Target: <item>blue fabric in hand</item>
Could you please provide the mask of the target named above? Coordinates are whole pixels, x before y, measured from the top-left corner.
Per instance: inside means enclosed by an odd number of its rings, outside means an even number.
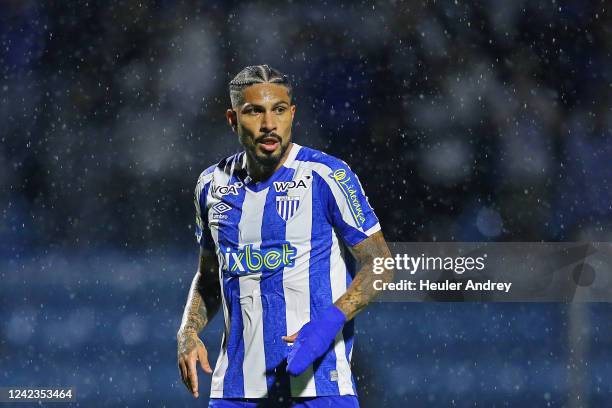
[[[293,346],[287,357],[287,370],[291,375],[295,376],[299,375],[318,358],[322,356],[329,348],[336,335],[346,321],[346,317],[342,311],[332,304],[329,308],[326,309],[318,319],[312,320],[304,325],[300,330]]]

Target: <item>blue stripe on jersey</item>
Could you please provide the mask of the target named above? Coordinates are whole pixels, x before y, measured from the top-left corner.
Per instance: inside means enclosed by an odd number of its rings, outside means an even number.
[[[201,214],[201,219],[203,224],[203,228],[201,231],[196,223],[196,234],[199,238],[199,246],[205,249],[214,250],[215,248],[214,242],[212,238],[209,226],[208,217],[208,210],[206,204],[206,198],[208,194],[212,182],[210,181],[206,183],[201,193],[199,198],[199,202]]]
[[[290,396],[290,381],[286,369],[286,357],[288,353],[288,346],[281,337],[287,335],[286,312],[286,303],[284,298],[283,277],[283,271],[275,273],[263,274],[260,284],[263,314],[264,351],[266,366],[266,377],[268,392],[268,398],[275,399],[279,396]],[[286,234],[286,222],[278,213],[276,207],[277,192],[271,187],[266,196],[261,231],[261,248],[279,247],[285,242]],[[278,176],[274,177],[274,181],[290,181],[293,177],[295,170],[281,167]]]
[[[230,321],[230,330],[227,343],[228,365],[223,381],[223,396],[226,398],[231,397],[244,396],[244,380],[243,365],[245,350],[243,334],[243,327],[242,314],[239,301],[240,294],[239,277],[223,277],[223,288],[226,299]]]
[[[244,383],[243,364],[245,349],[244,344],[242,315],[239,298],[240,294],[239,278],[223,275],[223,288],[230,320],[230,330],[227,342],[228,365],[223,382],[223,397],[239,397],[244,396]],[[237,250],[239,243],[239,232],[238,227],[242,211],[242,206],[245,196],[245,189],[238,189],[239,195],[223,195],[223,201],[231,206],[230,210],[223,213],[229,217],[220,221],[218,239],[220,253],[225,254],[226,249]],[[236,177],[232,176],[228,185],[239,181]]]
[[[310,304],[310,320],[318,319],[321,313],[333,303],[330,276],[330,260],[332,241],[332,227],[325,217],[325,211],[320,211],[323,207],[319,195],[313,194],[313,200],[310,265],[309,270]],[[336,370],[336,355],[332,347],[323,357],[316,360],[313,365],[315,384],[317,395],[339,395],[338,383],[331,381],[331,371]],[[313,188],[317,188],[321,183],[325,183],[317,173],[313,173]]]

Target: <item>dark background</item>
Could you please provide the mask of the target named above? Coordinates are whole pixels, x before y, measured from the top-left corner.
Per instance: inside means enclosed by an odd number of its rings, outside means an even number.
[[[292,76],[297,109],[293,140],[345,159],[359,176],[389,241],[612,241],[612,177],[612,18],[606,1],[449,1],[311,2],[163,1],[4,1],[0,1],[0,386],[75,385],[80,406],[204,406],[210,382],[201,374],[201,400],[194,403],[177,376],[175,336],[189,284],[196,268],[197,246],[194,240],[193,190],[200,171],[241,148],[223,117],[229,102],[227,83],[243,66],[267,63]],[[354,368],[363,407],[534,406],[606,406],[612,401],[610,307],[606,305],[429,303],[425,304],[375,304],[358,317]],[[218,316],[204,334],[214,364],[219,349],[221,320]]]

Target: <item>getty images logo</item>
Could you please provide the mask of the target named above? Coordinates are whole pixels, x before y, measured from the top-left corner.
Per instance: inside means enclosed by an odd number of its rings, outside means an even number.
[[[240,249],[226,248],[222,258],[223,262],[222,269],[233,275],[242,275],[269,271],[272,272],[279,270],[285,267],[293,267],[297,251],[290,243],[286,242],[277,247],[264,248],[260,249],[254,248],[252,244],[247,245]]]

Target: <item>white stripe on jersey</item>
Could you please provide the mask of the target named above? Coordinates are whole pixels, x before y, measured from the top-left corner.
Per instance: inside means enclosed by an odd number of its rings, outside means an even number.
[[[294,267],[285,267],[283,274],[283,285],[286,310],[287,335],[291,335],[299,331],[304,324],[310,321],[310,291],[309,274],[299,273],[309,269],[311,244],[310,239],[303,239],[311,236],[312,222],[312,189],[307,189],[305,194],[300,199],[300,204],[294,215],[286,222],[286,240],[292,243],[297,249],[296,261]],[[291,388],[291,394],[296,397],[316,395],[316,388],[312,365],[298,377],[290,376]],[[294,180],[303,176],[305,172],[299,171],[293,176]],[[307,174],[312,174],[308,170]]]
[[[365,233],[368,236],[370,236],[376,232],[382,229],[379,223],[376,223],[375,225],[368,229]]]
[[[264,347],[263,320],[263,310],[260,286],[261,274],[249,274],[239,277],[240,295],[240,307],[242,312],[243,328],[243,339],[251,339],[244,342],[245,352],[242,368],[244,375],[244,394],[254,398],[263,398],[267,396],[266,368],[265,355],[262,351]],[[269,189],[265,189],[259,192],[252,192],[246,188],[239,228],[239,248],[243,247],[245,243],[252,243],[254,248],[259,249],[261,244],[261,230],[266,198]]]

